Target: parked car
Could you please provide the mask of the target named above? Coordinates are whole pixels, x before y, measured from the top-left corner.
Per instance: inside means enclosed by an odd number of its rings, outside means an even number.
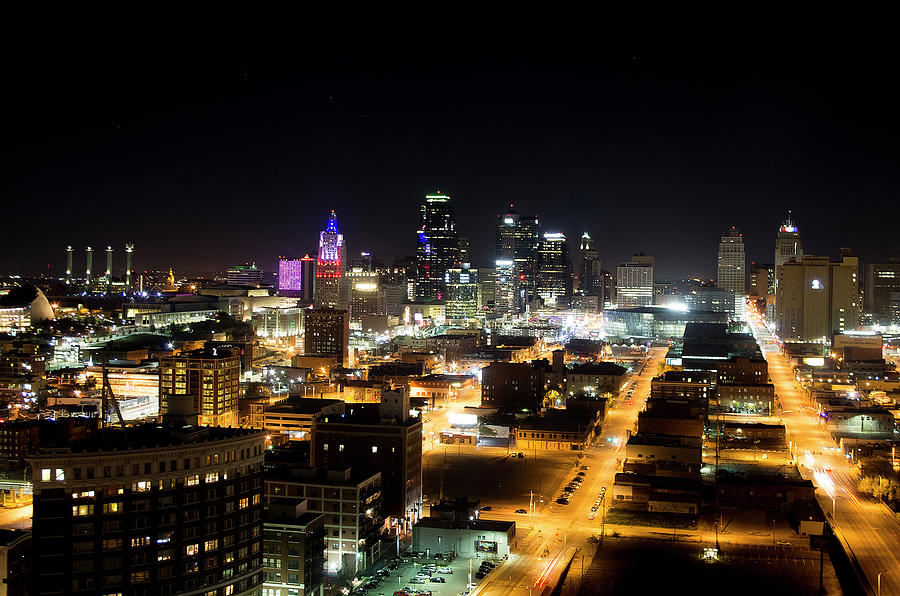
[[[586,472],[582,471],[579,471],[577,474],[577,476],[582,477],[586,476]]]
[[[479,580],[484,578],[487,574],[485,572],[481,571],[480,571],[475,574],[475,578]]]
[[[427,575],[426,577],[422,577],[417,575],[409,580],[409,583],[414,584],[423,584],[427,583]]]
[[[522,508],[515,510],[515,512],[513,513],[520,514],[526,514],[528,513],[526,509],[523,509]]]
[[[434,583],[446,583],[446,579],[445,578],[440,576],[438,576],[430,578],[430,581]]]
[[[490,511],[492,510],[492,506],[484,506],[480,508],[480,511]]]
[[[518,458],[524,458],[525,456],[526,455],[522,452],[518,452],[517,455]]]
[[[565,505],[569,504],[570,501],[568,499],[561,497],[556,499],[556,503],[560,504]]]
[[[444,567],[437,569],[437,573],[442,574],[452,574],[453,572],[452,568],[447,567]]]
[[[590,470],[590,466],[584,465],[583,465],[579,468],[584,471]]]

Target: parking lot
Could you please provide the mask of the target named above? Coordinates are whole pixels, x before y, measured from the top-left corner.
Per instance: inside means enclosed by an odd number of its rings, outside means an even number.
[[[472,583],[477,584],[480,580],[476,576],[484,559],[478,558],[458,557],[449,563],[444,559],[435,560],[434,556],[427,556],[423,553],[419,558],[406,555],[388,562],[381,572],[383,576],[378,574],[365,578],[355,585],[352,594],[356,596],[391,596],[399,592],[414,596],[421,594],[433,596],[456,596],[468,592],[467,587],[470,568],[472,575]],[[424,574],[429,565],[434,567],[430,577],[421,575],[417,579],[417,574]],[[502,561],[494,559],[487,560],[499,566]],[[496,569],[491,573],[499,573]]]

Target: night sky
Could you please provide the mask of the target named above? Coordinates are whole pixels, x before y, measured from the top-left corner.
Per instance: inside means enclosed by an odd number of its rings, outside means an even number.
[[[454,198],[459,232],[470,238],[475,267],[492,263],[496,215],[513,201],[521,212],[539,214],[547,231],[564,231],[575,246],[582,232],[589,231],[608,269],[638,250],[657,257],[657,279],[714,274],[718,237],[733,224],[743,231],[751,260],[772,262],[776,229],[789,208],[793,210],[807,252],[835,256],[847,245],[867,261],[898,254],[898,108],[895,55],[860,46],[742,47],[621,44],[565,49],[531,36],[508,48],[486,36],[475,43],[421,38],[389,47],[365,46],[366,36],[331,37],[321,42],[298,36],[75,34],[48,31],[4,41],[5,118],[3,140],[4,231],[0,240],[0,272],[63,272],[65,245],[76,246],[75,271],[83,271],[83,246],[116,247],[116,270],[123,269],[123,242],[134,241],[136,269],[173,266],[177,270],[213,270],[250,259],[271,271],[277,255],[312,252],[330,209],[334,209],[351,252],[369,250],[385,262],[414,253],[419,201],[437,189]]]

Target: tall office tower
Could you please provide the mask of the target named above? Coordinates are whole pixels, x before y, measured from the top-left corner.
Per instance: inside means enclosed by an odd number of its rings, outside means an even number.
[[[869,263],[866,274],[865,291],[866,310],[872,314],[874,322],[881,325],[900,325],[900,257],[891,257],[887,263]]]
[[[316,307],[347,308],[347,298],[344,291],[346,285],[343,281],[345,267],[343,235],[339,233],[336,215],[332,209],[325,230],[320,232],[318,256],[316,264],[316,285],[314,298]]]
[[[314,299],[316,283],[316,273],[317,269],[316,265],[317,259],[307,254],[300,259],[301,263],[301,292],[299,297],[305,302],[312,303]]]
[[[111,291],[112,277],[112,258],[113,250],[111,246],[106,246],[106,271],[104,277],[104,283],[107,293]]]
[[[239,423],[238,400],[240,395],[239,382],[241,367],[239,348],[208,348],[181,353],[160,359],[160,385],[159,390],[160,414],[190,412],[198,414],[200,425],[211,426],[237,427]]]
[[[839,333],[857,329],[859,324],[859,316],[861,308],[859,292],[859,266],[858,257],[852,256],[850,248],[841,248],[841,262],[831,262],[831,312],[830,319],[832,332]],[[827,339],[831,340],[831,333]]]
[[[776,240],[774,267],[775,265],[775,272],[776,294],[780,267],[792,258],[799,262],[803,256],[802,244],[799,233],[799,229],[793,220],[790,210],[786,219],[779,228]]]
[[[360,322],[363,316],[380,315],[385,314],[385,299],[379,281],[379,274],[375,272],[354,267],[354,268],[346,272],[345,276],[350,287],[350,316],[352,322]]]
[[[71,282],[72,269],[73,255],[73,249],[70,244],[66,249],[66,275],[65,282],[68,287]]]
[[[470,242],[468,237],[463,237],[459,236],[459,252],[458,263],[470,263]]]
[[[447,291],[447,296],[445,302],[445,318],[454,321],[461,321],[474,320],[478,309],[478,282],[477,269],[471,269],[469,263],[463,263],[461,267],[448,269],[445,275],[445,283]]]
[[[279,256],[278,267],[278,294],[282,296],[295,297],[302,294],[302,261],[298,258],[290,258],[283,256]]]
[[[493,300],[495,311],[501,314],[514,314],[519,312],[518,277],[516,273],[515,261],[511,259],[499,259],[495,263],[492,285],[486,277],[481,278],[482,305],[487,304]]]
[[[804,255],[800,261],[791,260],[780,266],[776,290],[776,325],[781,339],[812,342],[818,341],[825,342],[829,340],[833,332],[841,332],[854,329],[858,324],[859,299],[858,288],[858,258],[849,255],[849,250],[842,248],[842,261],[831,263],[827,257]]]
[[[337,310],[330,308],[317,308],[311,310],[307,310],[305,314],[305,323],[304,342],[305,354],[332,357],[343,367],[346,363],[348,358],[349,338],[349,313],[345,310]]]
[[[581,238],[579,258],[579,265],[577,273],[578,280],[578,289],[585,295],[599,295],[602,283],[601,277],[602,265],[598,252],[592,248],[592,240],[588,233],[585,231]]]
[[[125,244],[126,260],[126,269],[125,273],[126,277],[126,291],[131,293],[132,289],[132,257],[134,248],[134,244],[129,242]]]
[[[259,287],[263,282],[264,271],[257,267],[255,263],[250,264],[246,263],[243,265],[238,265],[230,267],[226,270],[226,282],[228,285],[252,287]]]
[[[439,193],[432,195],[427,195],[421,207],[421,223],[418,231],[416,256],[417,260],[415,297],[417,301],[441,301],[445,299],[445,274],[448,269],[460,265],[460,247],[456,229],[453,211],[449,197]]]
[[[540,224],[537,215],[519,215],[512,204],[506,213],[498,215],[496,250],[496,261],[513,261],[514,269],[511,273],[502,265],[496,270],[497,290],[505,296],[512,292],[515,296],[515,309],[523,311],[535,293],[535,277],[537,253],[540,242]],[[515,284],[513,288],[501,288],[501,277]]]
[[[746,260],[742,235],[733,225],[728,234],[721,237],[719,246],[717,263],[718,267],[717,286],[722,289],[742,294],[746,293]]]
[[[263,578],[260,546],[262,542],[264,431],[239,428],[199,428],[175,422],[95,431],[69,442],[47,443],[29,459],[33,480],[32,559],[34,578],[33,594],[174,594],[247,596],[260,593]]]
[[[91,246],[87,246],[86,249],[86,268],[85,289],[86,293],[90,293],[92,288],[92,270],[93,250]]]
[[[536,279],[536,293],[548,305],[567,304],[572,291],[572,274],[568,254],[568,247],[565,235],[561,233],[543,233],[543,239],[538,248]]]
[[[653,300],[654,286],[654,257],[641,254],[633,256],[631,262],[621,264],[617,267],[616,284],[616,300],[619,308],[630,308],[651,305]]]
[[[356,269],[367,272],[373,271],[373,257],[371,252],[364,251],[355,256],[348,257],[347,262],[347,269]]]

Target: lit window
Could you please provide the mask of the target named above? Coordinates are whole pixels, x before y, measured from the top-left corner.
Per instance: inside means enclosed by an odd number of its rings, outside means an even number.
[[[198,555],[199,551],[199,545],[200,544],[196,543],[185,546],[185,554],[188,556]]]
[[[207,540],[204,545],[204,550],[208,552],[208,551],[212,551],[217,549],[218,545],[218,541],[217,539],[213,539],[211,540]]]
[[[371,449],[372,449],[372,453],[377,453],[378,451],[378,447],[374,445],[373,445]]]
[[[94,509],[94,505],[74,505],[72,508],[73,516],[84,516],[93,515]]]
[[[41,472],[41,480],[45,482],[50,481],[51,479],[52,470],[50,469],[42,469]]]

